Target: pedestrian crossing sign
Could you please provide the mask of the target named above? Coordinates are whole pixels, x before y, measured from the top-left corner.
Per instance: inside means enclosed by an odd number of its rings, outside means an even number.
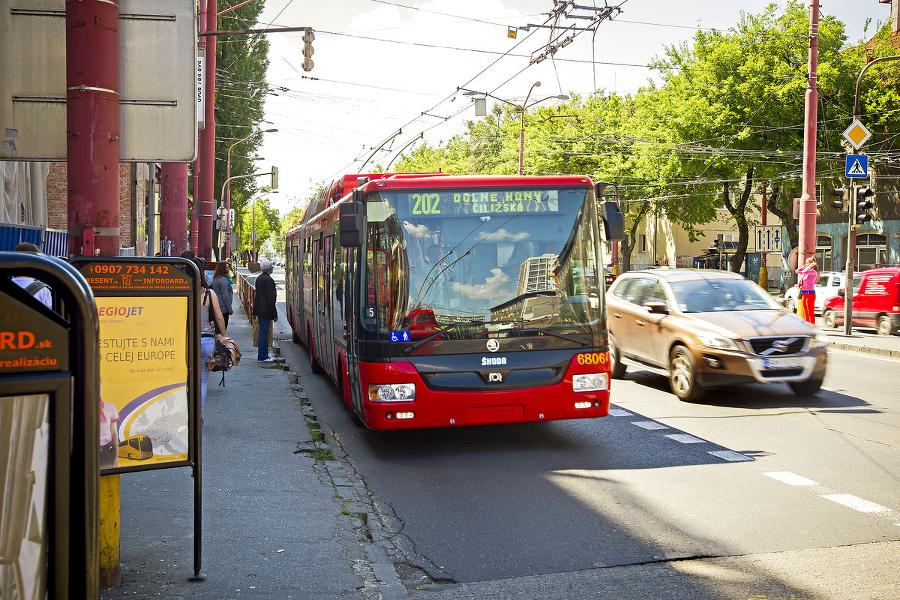
[[[845,176],[848,178],[864,178],[868,177],[868,155],[857,155],[847,154],[846,161]]]

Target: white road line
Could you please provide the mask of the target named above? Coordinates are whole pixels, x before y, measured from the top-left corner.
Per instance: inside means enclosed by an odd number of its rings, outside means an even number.
[[[737,452],[729,450],[723,451],[710,451],[707,453],[729,462],[743,462],[752,461],[755,459],[752,458]]]
[[[819,485],[817,482],[790,472],[770,472],[762,474],[764,475],[790,485],[797,486],[815,486]]]
[[[704,443],[705,440],[692,436],[688,434],[680,433],[682,434],[671,434],[664,436],[666,437],[684,444]]]
[[[888,508],[880,505],[863,499],[850,494],[828,494],[821,497],[832,501],[863,513],[888,513],[893,512]]]
[[[653,421],[638,421],[636,422],[632,422],[632,424],[647,430],[655,430],[668,429],[668,427],[660,423]]]
[[[615,417],[623,417],[632,416],[632,413],[626,410],[618,408],[610,408],[609,415]]]

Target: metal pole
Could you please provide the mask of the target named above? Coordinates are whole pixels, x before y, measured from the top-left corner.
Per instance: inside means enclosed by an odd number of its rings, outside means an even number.
[[[215,84],[216,62],[216,37],[212,36],[207,40],[206,63],[206,83],[205,126],[201,134],[202,146],[200,159],[202,163],[200,197],[195,199],[195,215],[198,221],[198,246],[197,255],[208,261],[213,259],[214,180],[215,172]],[[217,0],[207,0],[207,7],[205,29],[214,32],[217,28]]]
[[[160,234],[163,239],[171,240],[174,245],[173,249],[169,250],[161,248],[161,254],[168,256],[179,256],[182,251],[189,249],[186,224],[188,215],[188,163],[163,163],[160,172]]]
[[[97,0],[84,0],[80,2],[66,2],[67,163],[69,255],[83,254],[118,256],[120,236],[119,221],[119,56],[118,2]]]
[[[803,169],[803,192],[800,199],[799,247],[798,264],[803,265],[807,258],[815,255],[816,219],[817,206],[815,196],[817,115],[818,92],[817,87],[818,37],[819,7],[819,0],[811,0],[810,17],[808,83],[805,99],[805,119]]]
[[[521,177],[524,174],[523,169],[524,145],[525,129],[525,113],[529,98],[534,88],[539,86],[542,84],[538,81],[533,84],[530,89],[523,104],[519,107],[521,111],[520,131],[519,150],[519,158],[518,173]]]
[[[852,285],[855,263],[855,251],[857,196],[857,185],[855,180],[852,180],[849,193],[850,199],[849,222],[848,231],[846,265],[844,296],[844,334],[849,336],[852,332],[852,323],[851,323],[853,295]]]
[[[759,274],[759,285],[768,291],[767,252],[761,250],[761,262]],[[761,226],[767,226],[767,200],[766,196],[767,186],[767,182],[763,180],[762,185],[761,212]]]

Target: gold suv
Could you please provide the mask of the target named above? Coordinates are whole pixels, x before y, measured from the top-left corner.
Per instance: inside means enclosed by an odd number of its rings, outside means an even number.
[[[629,272],[618,277],[606,295],[610,334],[609,343],[613,378],[623,378],[628,365],[667,376],[672,390],[681,400],[690,401],[700,398],[705,390],[744,382],[787,383],[796,394],[811,395],[819,391],[825,377],[827,357],[826,339],[817,329],[796,315],[789,313],[761,287],[737,274],[725,271],[680,269],[656,269]]]

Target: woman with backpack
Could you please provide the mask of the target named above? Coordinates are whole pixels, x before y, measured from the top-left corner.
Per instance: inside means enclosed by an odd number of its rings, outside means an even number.
[[[205,366],[207,361],[215,349],[215,330],[213,322],[221,334],[225,336],[226,328],[225,321],[221,311],[218,298],[215,292],[210,289],[205,276],[200,276],[201,288],[200,325],[201,343],[201,359],[198,367],[201,372],[201,413],[203,408],[207,391],[208,377],[208,371]],[[201,274],[204,272],[202,260],[195,258],[197,264]]]

